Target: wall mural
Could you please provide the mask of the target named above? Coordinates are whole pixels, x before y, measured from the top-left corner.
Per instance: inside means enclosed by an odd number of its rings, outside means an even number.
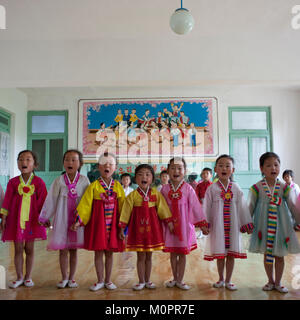
[[[104,152],[111,152],[117,155],[122,168],[125,163],[129,169],[131,164],[136,164],[140,162],[146,162],[154,164],[161,169],[173,155],[183,155],[189,162],[197,160],[201,157],[213,157],[218,153],[217,116],[217,100],[213,98],[167,98],[163,99],[115,99],[79,100],[78,147],[83,153],[86,162],[97,162],[97,157]]]

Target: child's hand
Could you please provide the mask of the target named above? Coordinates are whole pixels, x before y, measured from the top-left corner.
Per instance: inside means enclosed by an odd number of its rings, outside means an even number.
[[[50,220],[48,220],[44,222],[39,221],[39,223],[40,225],[45,227],[48,228],[51,226]]]
[[[202,232],[204,235],[208,235],[209,234],[209,230],[208,227],[204,226],[205,227],[201,227]]]
[[[172,221],[171,220],[168,224],[169,229],[172,234],[174,231],[174,225]]]
[[[79,221],[74,223],[73,223],[70,228],[72,231],[77,231],[78,227],[80,226],[80,222]]]
[[[119,233],[119,237],[122,241],[123,240],[125,239],[124,230],[122,227]]]

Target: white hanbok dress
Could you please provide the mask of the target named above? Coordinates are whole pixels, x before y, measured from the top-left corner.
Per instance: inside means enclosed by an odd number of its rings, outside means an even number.
[[[81,198],[89,184],[89,180],[86,176],[80,175],[76,187],[76,191],[77,195],[73,218],[68,215],[68,195],[69,191],[64,178],[64,175],[61,176],[55,179],[51,186],[41,212],[39,219],[40,222],[45,222],[49,220],[51,221],[52,229],[49,230],[47,250],[55,250],[72,249],[83,248],[84,244],[84,227],[80,227],[76,232],[71,230],[70,229],[70,223],[75,222],[76,214],[76,206],[80,203]]]
[[[241,232],[245,232],[253,229],[252,219],[245,199],[244,198],[243,193],[238,184],[232,182],[231,188],[232,196],[230,206],[229,217],[230,215],[229,248],[225,248],[224,213],[224,201],[221,196],[222,190],[218,181],[207,188],[203,204],[203,209],[207,217],[209,225],[209,235],[207,236],[204,257],[205,260],[211,261],[215,259],[223,259],[227,256],[232,256],[236,258],[248,258],[243,247]]]

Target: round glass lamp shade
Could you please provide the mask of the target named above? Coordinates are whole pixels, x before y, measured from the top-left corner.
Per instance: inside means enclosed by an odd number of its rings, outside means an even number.
[[[170,19],[170,26],[172,30],[176,33],[181,35],[186,34],[192,30],[194,26],[194,20],[191,14],[187,9],[183,8],[180,8],[175,10]]]

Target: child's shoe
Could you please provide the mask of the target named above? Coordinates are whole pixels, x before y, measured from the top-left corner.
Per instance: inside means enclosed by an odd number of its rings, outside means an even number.
[[[8,283],[8,285],[9,287],[14,289],[20,286],[24,283],[24,282],[23,278],[22,280],[16,280]]]
[[[100,282],[102,283],[94,283],[89,289],[92,291],[97,291],[103,288],[104,286],[104,282]]]
[[[24,281],[24,285],[27,287],[33,287],[34,285],[34,281],[33,283],[32,279],[29,279]]]
[[[78,285],[75,280],[68,280],[68,287],[71,288],[77,288],[78,286]]]
[[[189,290],[190,288],[191,287],[186,284],[181,282],[176,282],[176,286],[181,289],[184,290]]]
[[[214,289],[215,288],[223,288],[225,285],[224,281],[219,281],[213,284]]]
[[[225,283],[226,290],[227,289],[231,291],[233,291],[237,290],[237,288],[235,284],[231,283]]]
[[[267,283],[262,289],[265,291],[272,291],[275,287],[276,286],[272,283]]]
[[[68,283],[68,280],[64,280],[60,281],[60,282],[56,284],[57,288],[62,289],[60,288],[65,288]]]
[[[151,289],[155,289],[156,287],[156,285],[152,282],[146,282],[145,286],[147,287],[145,288]]]
[[[105,283],[105,287],[110,290],[114,290],[118,287],[116,285],[111,282],[107,283]]]
[[[176,281],[175,280],[171,280],[166,283],[166,287],[171,288],[175,286],[176,285]]]
[[[283,293],[288,293],[288,289],[286,287],[282,286],[278,285],[280,286],[275,286],[275,288],[278,292]]]
[[[142,290],[143,288],[144,290],[145,284],[146,283],[139,283],[135,285],[134,285],[132,289],[138,291]]]

